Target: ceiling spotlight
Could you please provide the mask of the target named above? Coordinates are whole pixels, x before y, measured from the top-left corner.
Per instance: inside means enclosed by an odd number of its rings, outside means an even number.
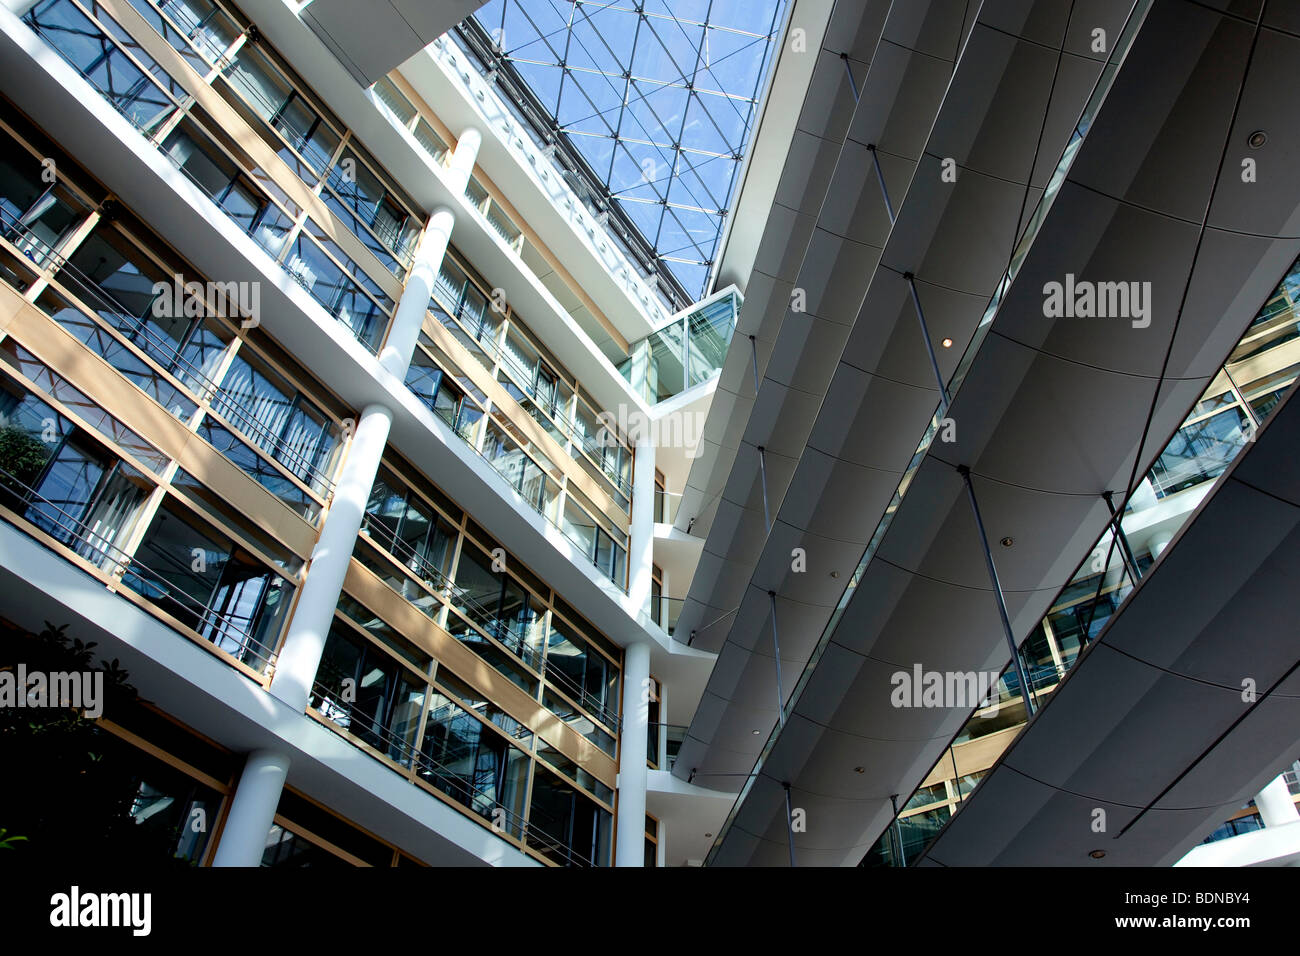
[[[1094,859],[1103,859],[1106,855],[1106,851],[1101,849],[1097,849],[1090,852],[1089,856]]]
[[[860,774],[865,773],[865,767],[861,766],[854,767],[854,772]]]
[[[1268,139],[1268,134],[1262,130],[1258,130],[1249,134],[1248,141],[1248,145],[1253,149],[1258,149],[1264,146]]]
[[[706,839],[710,839],[714,836],[713,835],[712,833],[705,833],[705,835],[704,835]]]
[[[942,348],[950,348],[953,344],[953,339],[946,337],[941,341]]]
[[[837,579],[839,576],[839,572],[834,570],[830,572],[830,578]]]
[[[1000,542],[1003,547],[1009,548],[1013,545],[1014,541],[1012,537],[1007,536],[1002,538]]]
[[[752,730],[752,735],[758,735],[760,734],[760,730],[756,729]]]

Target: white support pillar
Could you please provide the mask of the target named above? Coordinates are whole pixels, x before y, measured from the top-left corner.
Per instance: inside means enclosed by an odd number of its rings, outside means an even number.
[[[667,753],[669,720],[668,715],[667,697],[669,693],[669,689],[667,685],[661,683],[658,688],[659,694],[659,724],[657,731],[656,750],[659,756],[658,770],[669,771]]]
[[[455,148],[449,156],[447,167],[448,177],[453,188],[460,192],[464,192],[474,168],[482,137],[480,131],[473,127],[467,127],[458,138]]]
[[[455,223],[455,216],[450,208],[440,205],[432,210],[423,232],[399,302],[387,340],[379,358],[381,365],[399,378],[405,377],[413,354]],[[472,174],[481,142],[481,133],[471,126],[463,131],[448,159],[447,172],[451,187],[458,192],[464,191]]]
[[[1144,477],[1134,490],[1130,498],[1130,504],[1134,512],[1139,512],[1155,507],[1158,503],[1157,496],[1149,478]],[[1116,494],[1116,501],[1122,499],[1122,494]]]
[[[1300,822],[1300,812],[1298,812],[1284,777],[1280,775],[1272,780],[1254,799],[1265,827],[1281,826],[1292,823]]]
[[[392,413],[383,405],[373,404],[364,408],[319,539],[313,551],[305,581],[282,649],[276,661],[270,691],[295,710],[303,711],[306,707],[349,563],[391,426]]]
[[[453,212],[445,206],[438,206],[432,212],[420,239],[385,345],[379,356],[380,364],[400,379],[404,379],[410,364],[455,221]]]
[[[661,589],[659,600],[659,607],[655,609],[659,614],[662,629],[667,633],[673,608],[671,599],[672,589],[671,575],[668,568],[662,568]]]
[[[215,867],[256,867],[260,864],[290,764],[288,755],[268,750],[258,750],[249,754],[239,780],[213,861]]]
[[[624,661],[622,723],[619,748],[620,762],[618,775],[617,834],[615,865],[619,867],[644,867],[646,797],[649,774],[646,759],[649,709],[650,649],[648,642],[637,642],[627,647]]]
[[[635,619],[648,612],[653,582],[654,507],[655,485],[655,447],[649,436],[642,435],[636,439],[627,562],[628,566],[628,588],[626,610]]]
[[[1161,530],[1152,535],[1149,541],[1149,549],[1153,559],[1158,558],[1163,551],[1172,540],[1172,534],[1166,530]]]

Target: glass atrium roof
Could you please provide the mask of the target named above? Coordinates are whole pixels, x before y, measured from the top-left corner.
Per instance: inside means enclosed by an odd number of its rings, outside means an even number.
[[[473,17],[492,42],[493,71],[506,68],[522,79],[551,124],[551,130],[582,158],[593,193],[644,238],[645,264],[670,276],[668,293],[681,307],[705,294],[757,110],[774,57],[774,38],[782,23],[787,0],[489,0]]]

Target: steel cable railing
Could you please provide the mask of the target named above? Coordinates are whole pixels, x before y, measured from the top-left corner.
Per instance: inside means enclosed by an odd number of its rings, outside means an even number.
[[[580,418],[561,409],[558,403],[538,395],[536,384],[531,382],[533,373],[502,345],[484,338],[481,332],[473,332],[464,318],[471,305],[468,300],[462,301],[456,309],[448,309],[438,298],[437,288],[429,308],[441,324],[453,331],[458,331],[470,338],[487,358],[506,367],[513,384],[527,395],[567,438],[578,443],[587,454],[598,463],[603,474],[624,497],[631,496],[631,481],[610,470],[599,452],[607,446],[585,429]]]
[[[85,560],[122,579],[123,585],[168,610],[173,607],[182,613],[172,615],[183,621],[193,619],[192,629],[235,659],[247,664],[251,658],[261,664],[254,668],[262,673],[276,660],[270,646],[262,643],[244,628],[171,582],[164,576],[113,544],[87,524],[0,466],[0,503],[9,506],[25,520],[50,535]],[[11,506],[16,503],[24,506],[23,512]],[[236,651],[227,647],[227,643],[234,643]]]
[[[600,564],[594,545],[596,541],[586,542],[577,537],[559,520],[547,512],[545,491],[552,488],[558,496],[558,484],[515,442],[501,431],[501,437],[511,445],[507,453],[492,457],[476,443],[470,429],[486,414],[476,409],[480,417],[471,422],[466,422],[463,414],[466,406],[459,402],[451,408],[436,406],[430,397],[423,395],[410,386],[409,380],[408,387],[434,415],[444,421],[472,452],[484,460],[519,494],[526,504],[582,551],[592,563],[619,589],[626,592],[626,584],[618,580],[612,569]],[[524,493],[530,481],[540,477],[542,481],[535,493]],[[611,549],[624,550],[607,533],[600,531],[609,539]],[[516,469],[519,458],[525,463]],[[530,473],[528,465],[536,470]]]
[[[471,596],[467,589],[456,584],[446,575],[371,513],[364,515],[362,526],[370,538],[411,571],[435,594],[503,645],[527,665],[540,672],[542,668],[542,650],[528,644],[525,635],[510,622],[487,608]]]
[[[547,658],[544,662],[541,671],[544,678],[564,692],[586,710],[617,733],[621,731],[621,717],[616,713],[608,710],[604,702],[586,689]]]
[[[147,321],[148,309],[140,314],[131,311],[107,290],[47,244],[0,206],[0,222],[7,240],[12,235],[21,235],[24,241],[39,245],[43,256],[58,282],[91,307],[92,311],[180,381],[196,399],[204,401],[254,439],[255,444],[309,485],[320,488],[326,496],[333,490],[333,483],[322,469],[288,445],[212,380],[204,370],[189,360],[181,351],[183,345],[161,335]],[[150,308],[158,300],[151,299]]]
[[[492,821],[494,828],[510,833],[528,844],[560,856],[568,866],[591,867],[593,862],[576,854],[563,842],[514,811],[500,804],[496,793],[477,785],[464,775],[441,763],[422,750],[417,750],[409,737],[398,734],[352,703],[342,699],[339,691],[315,680],[310,706],[347,736],[358,739],[380,751],[404,768],[412,768],[436,788],[478,816]]]

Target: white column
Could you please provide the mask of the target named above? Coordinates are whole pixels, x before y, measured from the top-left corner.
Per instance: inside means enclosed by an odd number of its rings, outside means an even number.
[[[664,771],[669,770],[667,756],[668,730],[669,720],[668,716],[667,699],[669,692],[667,685],[661,683],[658,688],[659,696],[659,725],[657,729],[657,737],[656,746],[659,757],[658,764],[658,769]]]
[[[1265,827],[1279,826],[1300,821],[1300,814],[1297,810],[1284,776],[1277,776],[1255,798],[1255,802]]]
[[[1172,540],[1172,535],[1167,531],[1159,531],[1153,534],[1149,542],[1149,549],[1153,559],[1158,558],[1163,551]]]
[[[385,346],[379,356],[380,364],[400,379],[405,378],[430,302],[436,279],[446,251],[454,224],[454,213],[444,205],[434,209],[423,232],[399,302]]]
[[[276,663],[270,691],[295,710],[305,710],[346,573],[390,429],[392,414],[385,406],[373,404],[364,408],[319,539],[313,551],[305,581],[289,627],[289,631]]]
[[[1144,477],[1135,489],[1130,499],[1130,504],[1134,512],[1140,512],[1156,506],[1159,500],[1149,478]]]
[[[447,167],[448,176],[454,189],[460,192],[464,192],[475,165],[476,159],[482,140],[481,133],[475,127],[468,127],[461,134],[457,141],[456,146],[449,157]]]
[[[290,761],[287,755],[268,750],[258,750],[249,754],[239,780],[213,862],[215,867],[256,867],[260,865],[273,819],[288,772]]]
[[[450,208],[440,205],[432,210],[421,237],[386,343],[379,357],[382,366],[400,378],[405,378],[430,301],[438,273],[447,249],[455,221],[454,214]],[[471,127],[463,131],[448,159],[447,176],[454,191],[463,192],[472,173],[481,142],[481,135],[477,129]]]
[[[650,648],[647,642],[637,642],[627,647],[624,660],[622,722],[619,751],[617,830],[615,867],[644,867],[646,795],[648,780],[648,771],[646,759],[649,709]]]
[[[654,383],[649,382],[651,349],[649,339],[644,339],[632,345],[629,356],[630,364],[628,379],[634,391],[647,403],[653,402]]]
[[[626,609],[635,620],[648,611],[653,581],[652,573],[654,528],[655,447],[648,436],[642,435],[637,440],[635,450],[627,562],[628,566],[628,589]]]

